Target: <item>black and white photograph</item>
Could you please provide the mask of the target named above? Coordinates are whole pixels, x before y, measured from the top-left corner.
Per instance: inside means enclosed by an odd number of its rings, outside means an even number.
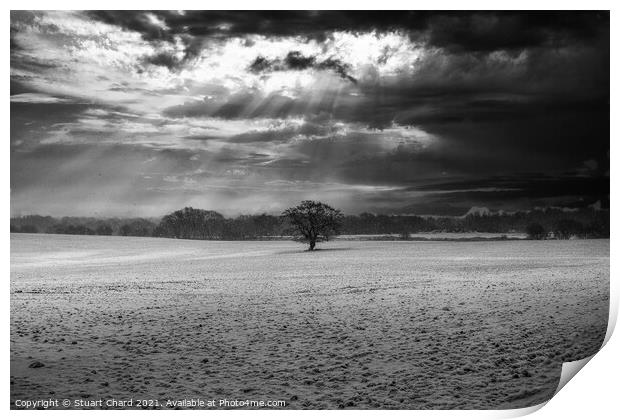
[[[10,133],[10,288],[10,410],[512,410],[544,405],[560,389],[565,364],[595,356],[607,338],[610,310],[610,10],[10,10]]]

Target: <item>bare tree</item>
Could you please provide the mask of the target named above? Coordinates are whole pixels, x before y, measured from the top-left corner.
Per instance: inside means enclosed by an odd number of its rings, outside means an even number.
[[[321,202],[306,200],[299,205],[288,209],[283,212],[282,216],[287,219],[293,231],[296,240],[309,244],[309,251],[314,250],[317,242],[325,241],[329,240],[332,236],[337,235],[342,222],[343,216],[341,211]]]

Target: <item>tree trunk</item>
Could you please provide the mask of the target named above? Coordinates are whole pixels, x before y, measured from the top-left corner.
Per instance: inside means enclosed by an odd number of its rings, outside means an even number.
[[[313,251],[315,247],[316,243],[314,239],[310,239],[309,244],[309,251]]]

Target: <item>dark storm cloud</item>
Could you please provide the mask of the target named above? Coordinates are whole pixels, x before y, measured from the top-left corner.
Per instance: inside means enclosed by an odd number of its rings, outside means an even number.
[[[516,49],[537,46],[552,42],[559,43],[592,38],[597,36],[600,27],[609,24],[609,13],[596,11],[576,13],[572,12],[474,11],[469,12],[431,11],[385,11],[188,11],[182,12],[162,11],[89,11],[87,15],[99,20],[138,32],[147,40],[170,40],[173,35],[224,37],[258,34],[269,36],[302,36],[323,39],[332,31],[351,31],[358,32],[376,30],[382,31],[395,30],[407,31],[414,36],[429,34],[429,43],[434,46],[446,46],[473,51],[488,51],[500,49]],[[156,16],[165,26],[159,25],[149,18],[148,13]]]
[[[193,38],[186,36],[181,36],[181,40],[184,46],[183,56],[180,58],[173,54],[166,52],[159,52],[153,55],[148,55],[143,57],[142,60],[145,64],[152,64],[152,65],[165,67],[172,71],[181,69],[182,68],[194,59],[200,54],[202,42],[200,39]]]
[[[442,139],[423,150],[399,148],[388,154],[370,154],[361,160],[334,162],[340,175],[349,182],[387,182],[391,183],[414,182],[421,177],[432,176],[441,177],[443,172],[468,177],[474,174],[491,174],[499,172],[566,171],[577,168],[585,159],[593,158],[608,168],[609,133],[608,70],[603,66],[591,69],[582,62],[591,59],[605,62],[604,58],[586,54],[578,57],[578,62],[572,64],[572,75],[540,72],[515,74],[512,68],[495,69],[496,74],[492,75],[487,63],[479,64],[478,72],[466,78],[461,65],[455,65],[446,71],[453,75],[444,79],[445,87],[439,83],[436,75],[423,76],[414,83],[377,86],[362,85],[364,96],[336,100],[327,94],[319,102],[303,97],[293,99],[275,94],[265,97],[257,93],[247,92],[220,102],[208,100],[191,103],[166,110],[169,116],[213,116],[223,118],[285,118],[302,116],[309,119],[323,114],[338,120],[360,123],[372,128],[384,129],[395,123],[405,125],[412,124],[438,136]],[[261,132],[242,134],[231,141],[285,141],[292,133]],[[340,154],[350,159],[360,144],[342,142],[352,152]],[[315,141],[312,145],[317,151],[323,146]],[[530,63],[537,67],[545,67],[540,63]],[[458,71],[464,76],[453,76]],[[532,93],[532,86],[539,88]]]
[[[604,12],[496,12],[490,11],[468,12],[392,11],[187,11],[183,12],[163,11],[87,11],[88,17],[140,33],[145,40],[157,43],[164,41],[172,42],[177,35],[185,46],[184,57],[180,59],[168,53],[159,53],[143,58],[146,63],[176,69],[199,54],[204,39],[223,39],[234,36],[258,35],[273,36],[303,36],[314,39],[325,39],[334,31],[351,31],[355,32],[396,30],[406,32],[413,39],[450,50],[473,52],[488,52],[498,50],[519,50],[546,45],[555,47],[568,43],[592,39],[598,35],[599,27],[609,25],[609,14]],[[331,68],[344,78],[350,78],[345,65],[335,60],[323,63],[324,68]],[[308,68],[311,57],[293,57],[288,64],[289,68]],[[259,70],[265,62],[263,57],[257,57],[252,70]]]
[[[36,179],[49,175],[23,153],[36,149],[39,157],[45,152],[68,173],[73,158],[114,160],[114,154],[128,153],[127,170],[117,170],[151,191],[190,190],[199,197],[202,183],[215,189],[258,188],[255,183],[276,181],[340,183],[373,191],[357,203],[416,212],[461,214],[474,204],[500,208],[589,203],[609,196],[609,12],[545,12],[261,11],[239,12],[213,11],[93,11],[47,16],[45,12],[11,13],[11,122],[12,172],[30,182],[18,183],[16,192],[36,189]],[[133,172],[146,161],[160,161],[166,148],[173,149],[160,172],[145,182]],[[86,143],[140,145],[141,149],[87,148]],[[66,143],[84,144],[84,154],[72,154]],[[103,98],[95,100],[71,98],[68,93]],[[69,150],[66,160],[50,150]],[[163,153],[153,157],[145,151],[149,148]],[[53,186],[61,188],[68,175]],[[88,180],[95,186],[96,177],[83,176]],[[75,165],[86,172],[89,165]],[[39,35],[45,42],[33,43]],[[265,195],[262,201],[278,199]]]
[[[330,112],[336,118],[351,121],[365,121],[374,127],[386,126],[394,122],[405,124],[426,124],[461,121],[508,120],[560,108],[573,106],[589,109],[591,105],[606,106],[609,95],[609,42],[603,19],[599,37],[591,38],[592,29],[582,29],[586,36],[579,42],[558,49],[556,44],[544,46],[542,41],[538,47],[520,51],[460,51],[431,53],[416,64],[415,77],[407,74],[389,79],[380,79],[371,71],[364,73],[359,81],[360,99],[342,100],[335,107],[327,101],[307,107],[309,99],[303,96],[293,99],[280,98],[284,103],[277,107],[267,106],[253,110],[252,115],[257,116],[289,115],[297,115],[305,109],[305,113]],[[348,64],[336,60],[319,62],[313,56],[305,56],[298,52],[291,52],[285,57],[271,60],[259,55],[248,68],[255,73],[292,69],[331,68],[344,78],[349,76]],[[235,118],[235,110],[245,111],[244,107],[233,105],[238,98],[233,96],[220,112],[224,117]],[[198,115],[201,107],[208,116],[214,111],[207,105],[196,102],[185,105],[192,115]],[[182,115],[181,106],[170,111]],[[553,35],[553,25],[544,32]],[[266,101],[279,100],[275,94]],[[246,99],[256,94],[248,91]],[[487,36],[493,39],[491,30]],[[574,28],[573,35],[580,33]],[[557,38],[565,39],[555,32]],[[543,21],[537,20],[541,27]]]
[[[148,63],[158,66],[163,66],[172,69],[179,67],[181,64],[182,60],[180,60],[173,55],[165,52],[161,52],[151,56],[146,56],[144,60]]]
[[[339,30],[359,31],[399,29],[399,28],[422,29],[426,26],[427,14],[423,12],[357,11],[340,12],[336,11],[186,11],[182,12],[166,11],[89,11],[87,15],[99,20],[138,32],[147,40],[168,40],[174,35],[181,34],[195,36],[225,37],[258,34],[269,36],[303,36],[317,38],[324,38],[327,32]],[[152,14],[166,24],[166,30],[148,18],[148,14]]]
[[[357,80],[349,74],[351,66],[338,59],[330,58],[319,62],[315,56],[304,56],[300,51],[290,51],[284,59],[276,59],[270,60],[259,55],[249,66],[249,70],[254,73],[261,73],[271,71],[300,70],[312,69],[319,70],[329,70],[333,71],[342,78],[357,84]]]
[[[454,216],[462,216],[473,207],[485,207],[492,211],[503,210],[507,211],[528,210],[539,208],[555,207],[567,210],[585,208],[597,202],[604,208],[609,208],[609,179],[605,177],[595,177],[585,178],[566,175],[555,177],[538,174],[523,174],[518,176],[481,178],[469,180],[457,178],[450,182],[436,183],[382,192],[374,196],[371,201],[374,205],[374,211],[383,212],[388,211],[398,214],[420,214]],[[410,192],[422,193],[423,200],[403,200]]]
[[[528,187],[523,183],[526,188],[511,190],[493,190],[441,192],[441,190],[425,196],[425,204],[436,209],[429,214],[442,214],[451,215],[462,215],[472,207],[486,207],[494,211],[501,210],[513,211],[527,209],[553,207],[572,209],[588,207],[599,201],[604,208],[609,208],[609,191],[605,192],[604,186],[607,179],[602,178],[586,180],[588,182],[568,177],[549,180]],[[420,213],[419,203],[397,209],[403,213]],[[448,210],[452,206],[452,211]]]
[[[609,192],[609,180],[600,174],[593,173],[588,176],[579,176],[567,174],[557,177],[547,176],[543,174],[523,174],[519,177],[503,176],[465,180],[459,179],[447,182],[423,185],[409,188],[410,190],[421,191],[455,191],[462,190],[472,194],[486,194],[485,189],[502,191],[501,195],[505,197],[522,196],[536,198],[549,196],[550,192],[560,196],[570,195],[585,196],[607,196]],[[454,194],[463,194],[458,192]]]
[[[588,12],[584,13],[558,12],[472,12],[465,15],[459,12],[439,13],[428,18],[426,27],[429,32],[429,43],[435,46],[464,51],[518,50],[528,48],[543,46],[558,46],[568,43],[585,41],[595,38],[599,33],[601,27],[605,27],[609,22],[609,14],[605,12]]]
[[[126,29],[140,33],[145,40],[172,40],[172,35],[179,32],[179,29],[169,30],[163,28],[152,21],[148,16],[150,14],[161,17],[166,18],[166,16],[170,16],[170,12],[154,11],[155,12],[139,11],[126,11],[86,11],[84,13],[93,18],[109,24],[116,25]]]

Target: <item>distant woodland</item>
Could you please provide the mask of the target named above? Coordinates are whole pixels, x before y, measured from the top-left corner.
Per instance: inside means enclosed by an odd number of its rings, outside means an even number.
[[[610,230],[610,216],[608,208],[601,210],[590,208],[569,211],[553,208],[511,213],[470,214],[463,217],[436,217],[409,215],[377,215],[369,213],[345,216],[340,234],[355,235],[398,235],[402,240],[421,232],[486,232],[498,234],[520,232],[527,233],[533,239],[559,238],[566,239],[573,237],[588,238],[608,238]],[[119,218],[55,217],[34,215],[11,218],[10,232],[85,235],[102,235],[156,237],[209,240],[238,240],[267,239],[286,236],[290,228],[284,218],[268,214],[249,215],[227,218],[218,212],[187,207],[169,214],[159,219],[131,218]]]

